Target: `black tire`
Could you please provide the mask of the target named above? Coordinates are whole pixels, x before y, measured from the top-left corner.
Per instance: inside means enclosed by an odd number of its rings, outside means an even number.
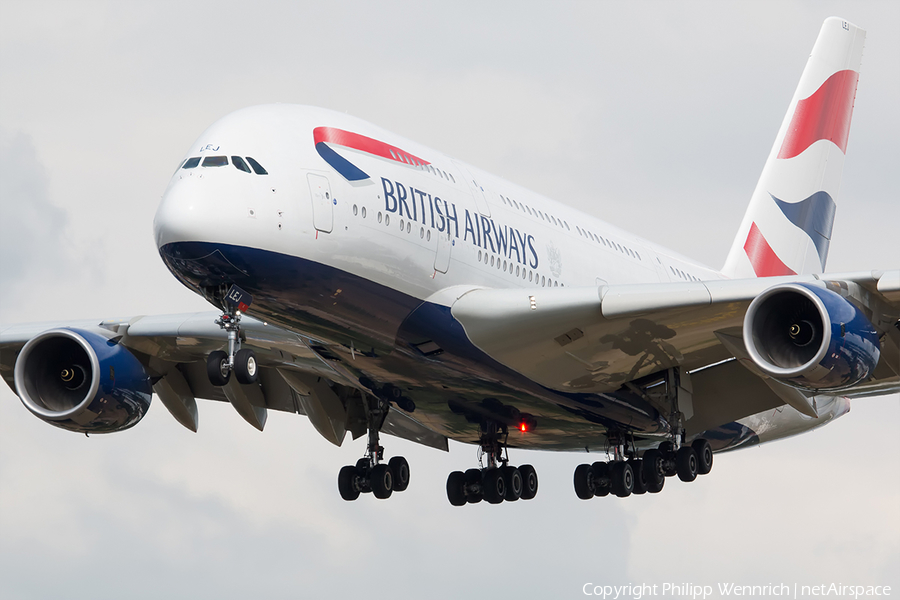
[[[464,473],[466,488],[467,488],[466,495],[467,502],[473,504],[481,502],[483,498],[482,473],[481,469],[473,468],[468,470]]]
[[[591,465],[591,474],[589,480],[589,484],[593,490],[596,497],[604,497],[608,496],[611,490],[610,479],[610,467],[608,463],[601,461],[597,461]]]
[[[532,499],[536,496],[538,489],[538,479],[536,471],[532,465],[524,465],[519,468],[523,483],[521,499],[528,500]]]
[[[589,482],[591,467],[591,465],[585,464],[581,464],[576,467],[574,474],[574,486],[577,497],[583,500],[588,500],[593,498],[594,494]]]
[[[624,498],[630,496],[634,487],[634,474],[631,466],[628,462],[622,461],[617,461],[610,467],[610,473],[612,492],[618,497]]]
[[[497,468],[493,468],[484,472],[482,482],[484,499],[489,503],[496,504],[503,502],[506,494],[506,485],[501,470]]]
[[[405,491],[408,487],[410,479],[410,472],[408,463],[404,457],[397,456],[390,459],[388,464],[393,476],[393,490],[397,492]]]
[[[235,363],[234,367],[235,375],[239,383],[244,384],[252,384],[257,382],[259,371],[254,352],[250,349],[241,349],[235,355]]]
[[[392,495],[393,489],[393,475],[388,465],[382,463],[375,466],[370,473],[370,483],[373,494],[376,498],[383,499],[387,499]]]
[[[710,445],[708,441],[704,439],[697,439],[692,443],[692,447],[696,452],[698,460],[698,475],[703,475],[707,474],[711,471],[713,463],[713,453]]]
[[[666,441],[659,444],[659,450],[663,458],[668,463],[664,471],[665,477],[673,477],[678,473],[675,464],[675,454],[674,445],[672,442]]]
[[[219,350],[209,354],[207,361],[207,374],[210,382],[213,386],[220,387],[226,385],[230,379],[231,371],[228,367],[228,355],[223,351]]]
[[[521,498],[523,487],[523,483],[521,474],[518,468],[510,466],[501,467],[501,472],[503,477],[506,490],[504,498],[507,501],[516,501]]]
[[[356,468],[353,466],[345,466],[340,469],[338,479],[338,484],[339,492],[342,498],[347,501],[351,501],[355,500],[359,497],[360,493],[359,489],[355,485],[355,479],[357,476]]]
[[[646,478],[643,469],[642,461],[639,459],[631,459],[627,462],[631,465],[634,476],[634,485],[632,493],[637,495],[641,495],[647,492]]]
[[[691,482],[695,480],[698,474],[698,461],[697,454],[692,447],[684,446],[676,452],[676,464],[677,474],[680,479],[685,482]]]
[[[467,500],[465,491],[466,483],[466,478],[464,473],[460,471],[453,471],[448,477],[446,486],[448,499],[451,505],[456,506],[462,506],[466,504]]]
[[[663,470],[663,460],[660,451],[655,449],[651,449],[644,452],[642,459],[642,468],[646,489],[650,493],[659,493],[663,488],[665,481],[665,474]]]
[[[358,475],[362,477],[366,477],[368,473],[370,465],[369,457],[364,457],[357,460],[356,467]]]

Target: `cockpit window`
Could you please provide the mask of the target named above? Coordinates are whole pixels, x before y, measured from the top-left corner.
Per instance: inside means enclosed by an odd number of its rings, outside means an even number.
[[[249,163],[255,173],[259,175],[266,175],[267,171],[255,160],[251,157],[246,157],[247,162]]]
[[[194,168],[198,166],[200,162],[200,157],[193,157],[186,160],[182,167],[184,169],[190,169]]]
[[[251,173],[251,169],[240,156],[232,156],[231,159],[233,165],[238,169],[247,173]]]
[[[203,159],[202,166],[205,167],[219,167],[228,165],[228,160],[227,156],[208,156]]]

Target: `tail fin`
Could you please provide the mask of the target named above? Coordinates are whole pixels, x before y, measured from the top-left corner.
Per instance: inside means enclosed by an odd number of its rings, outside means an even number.
[[[738,278],[817,273],[824,271],[829,246],[847,143],[866,31],[842,19],[831,17],[824,22],[755,190],[722,271],[729,278]]]

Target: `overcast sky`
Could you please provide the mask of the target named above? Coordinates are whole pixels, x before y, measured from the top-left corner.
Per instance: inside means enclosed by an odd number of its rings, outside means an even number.
[[[845,17],[868,31],[828,271],[896,268],[899,264],[897,166],[900,162],[900,4],[893,2],[526,3],[158,2],[0,2],[0,322],[135,315],[208,309],[165,270],[152,240],[152,218],[166,183],[190,144],[212,122],[238,107],[275,101],[317,105],[353,114],[671,247],[715,267],[721,266],[823,19]],[[768,583],[900,585],[900,453],[898,396],[854,401],[852,413],[818,432],[717,458],[714,472],[690,485],[670,479],[662,495],[579,501],[572,490],[572,470],[595,456],[514,452],[513,463],[536,465],[542,486],[535,501],[454,508],[447,503],[444,486],[449,471],[475,466],[475,448],[453,444],[448,455],[389,438],[388,453],[407,456],[414,476],[409,490],[383,503],[369,496],[348,504],[337,496],[336,473],[365,450],[362,439],[337,449],[321,438],[303,417],[272,413],[262,435],[244,422],[228,404],[203,402],[197,435],[178,425],[157,401],[141,425],[124,433],[87,438],[42,424],[3,385],[0,391],[0,598],[133,598],[462,597],[577,598],[584,583]]]

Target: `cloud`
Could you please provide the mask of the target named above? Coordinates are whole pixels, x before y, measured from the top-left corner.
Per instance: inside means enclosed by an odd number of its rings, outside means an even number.
[[[23,283],[28,279],[58,275],[63,272],[69,264],[69,256],[65,249],[65,231],[68,219],[65,211],[51,202],[49,191],[49,178],[45,168],[39,159],[32,139],[27,134],[20,132],[11,133],[0,128],[0,216],[0,257],[4,266],[0,269],[0,288],[9,290]]]

